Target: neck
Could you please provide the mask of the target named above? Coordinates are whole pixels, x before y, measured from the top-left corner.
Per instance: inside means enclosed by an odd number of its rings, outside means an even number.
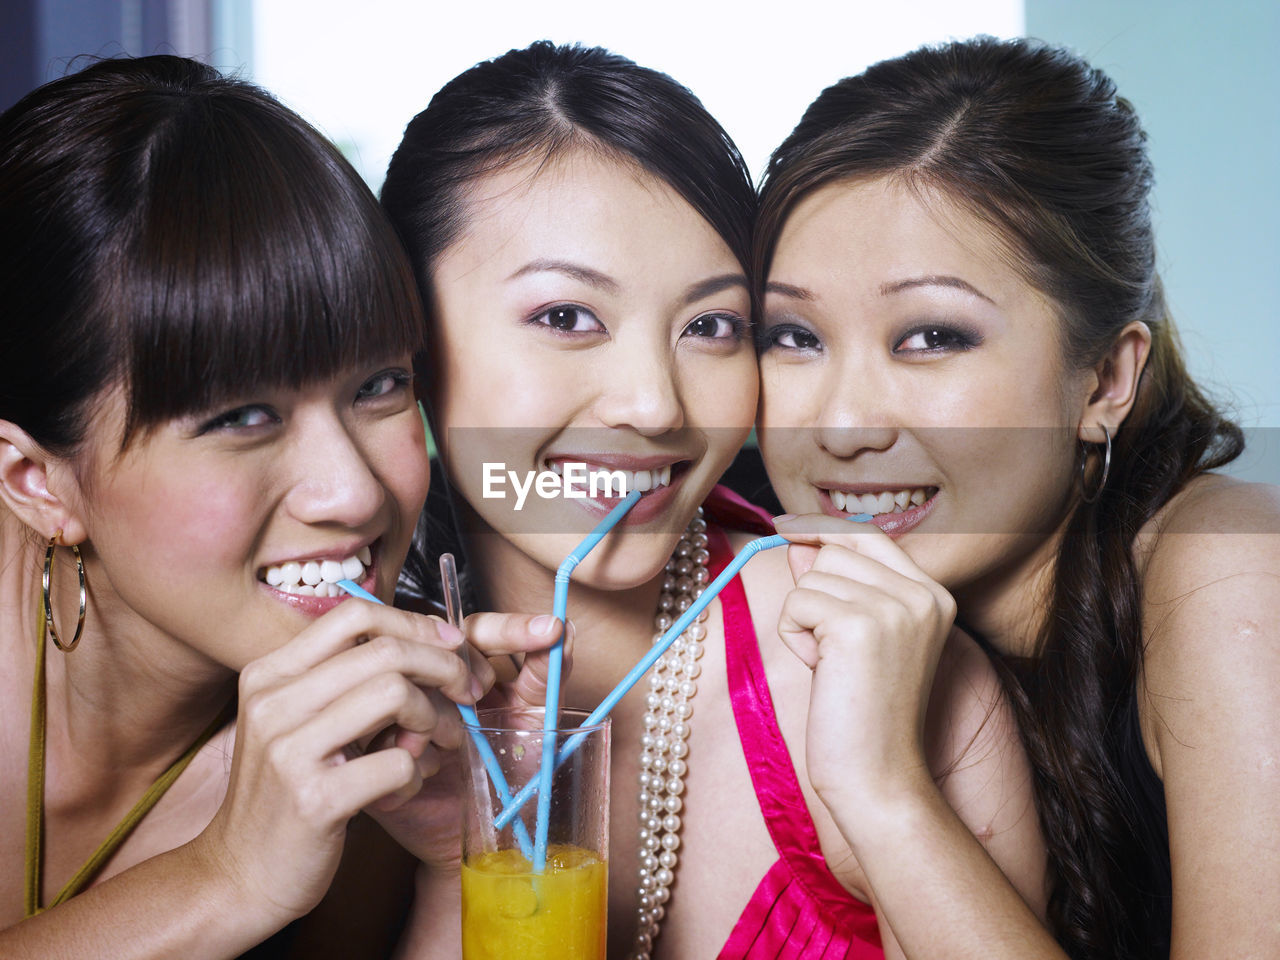
[[[1038,655],[1038,642],[1046,620],[1058,554],[1064,533],[1065,519],[1050,536],[1037,535],[1025,537],[1026,549],[1017,552],[1001,566],[954,590],[964,626],[981,635],[993,648],[1006,655],[1029,658]]]
[[[157,775],[204,729],[235,691],[235,673],[183,645],[138,615],[115,593],[87,543],[81,547],[89,593],[84,631],[77,648],[64,654],[48,638],[45,652],[46,730],[51,747],[73,745],[76,770],[85,773],[85,781],[111,790],[111,785]],[[4,603],[17,603],[19,627],[34,665],[34,645],[41,613],[39,572],[44,562],[44,546],[29,542],[15,563],[3,573],[6,584],[13,574],[15,588],[5,590]],[[80,585],[70,549],[57,548],[50,591],[60,637],[67,641],[74,635]]]

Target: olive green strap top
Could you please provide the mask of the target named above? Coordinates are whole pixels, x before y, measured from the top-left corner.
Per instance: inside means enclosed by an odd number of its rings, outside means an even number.
[[[24,917],[31,917],[46,909],[40,905],[44,808],[44,779],[46,716],[45,668],[46,632],[44,618],[38,615],[39,626],[37,659],[33,692],[27,786],[27,809],[25,866]],[[234,697],[191,745],[153,784],[79,870],[60,891],[49,906],[54,907],[73,897],[89,885],[101,869],[207,742],[234,715]]]

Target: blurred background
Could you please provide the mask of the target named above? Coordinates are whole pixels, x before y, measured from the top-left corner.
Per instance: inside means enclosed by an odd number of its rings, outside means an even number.
[[[775,5],[664,0],[624,4],[582,0],[492,0],[468,5],[406,0],[0,0],[0,110],[32,88],[76,68],[76,57],[167,52],[193,56],[264,85],[332,138],[376,191],[405,124],[443,83],[474,63],[540,38],[604,46],[671,75],[694,90],[734,137],[755,174],[821,88],[874,62],[928,43],[983,33],[1003,37],[1025,35],[1072,47],[1112,75],[1145,122],[1157,173],[1155,208],[1162,273],[1193,373],[1232,409],[1249,434],[1250,449],[1231,473],[1280,483],[1280,106],[1280,4],[1274,0],[918,0],[910,2],[797,0]]]

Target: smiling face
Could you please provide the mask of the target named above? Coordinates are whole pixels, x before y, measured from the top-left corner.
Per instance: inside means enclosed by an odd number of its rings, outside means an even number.
[[[134,438],[119,454],[126,404],[120,388],[109,389],[74,465],[81,516],[87,531],[86,560],[97,614],[121,636],[138,636],[137,620],[235,670],[284,643],[316,617],[342,601],[322,582],[335,579],[336,568],[388,602],[427,488],[428,467],[421,421],[413,400],[407,355],[382,364],[350,370],[300,390],[280,390],[238,400],[205,413],[164,422]]]
[[[479,180],[468,190],[467,230],[433,265],[432,356],[435,361],[431,390],[438,434],[455,490],[467,501],[480,532],[497,531],[514,550],[553,571],[614,501],[529,495],[519,510],[509,480],[498,497],[485,497],[484,464],[502,463],[521,478],[576,462],[625,472],[627,485],[647,492],[625,521],[631,535],[591,554],[574,578],[612,589],[644,583],[661,569],[685,524],[733,457],[751,427],[757,400],[757,371],[748,329],[750,305],[745,272],[713,227],[667,185],[630,163],[596,151],[570,150],[545,163],[519,161]]]
[[[1056,308],[1009,265],[1010,254],[985,225],[941,195],[917,193],[892,178],[822,186],[797,205],[780,235],[768,280],[763,324],[761,446],[775,490],[788,512],[870,513],[930,575],[954,591],[1032,555],[1064,516],[1075,478],[1078,424],[1093,382],[1088,371],[1070,372],[1063,363]]]

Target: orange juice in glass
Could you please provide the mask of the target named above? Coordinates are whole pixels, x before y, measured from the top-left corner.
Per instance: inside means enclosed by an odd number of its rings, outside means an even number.
[[[473,738],[478,733],[489,745],[513,793],[538,776],[544,736],[541,710],[480,710],[478,727],[469,726],[464,771],[462,902],[463,960],[604,960],[606,947],[609,756],[609,720],[585,729],[587,736],[554,775],[545,871],[535,874],[510,824],[498,831],[493,824],[501,805]],[[582,711],[563,710],[555,733],[557,752],[567,737],[581,732]],[[529,799],[518,816],[530,837],[536,836],[536,799]]]

